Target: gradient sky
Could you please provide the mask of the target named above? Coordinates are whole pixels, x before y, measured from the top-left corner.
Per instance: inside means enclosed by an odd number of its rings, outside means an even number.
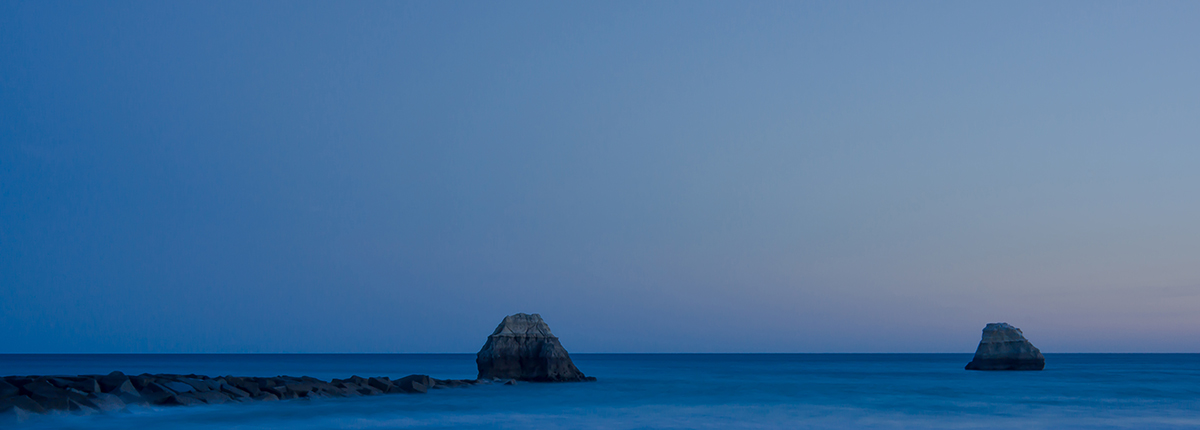
[[[541,312],[571,352],[971,352],[987,322],[1006,321],[1019,327],[1045,352],[1200,352],[1200,2],[666,2],[30,2],[2,1],[0,5],[0,352],[475,352],[506,313]]]

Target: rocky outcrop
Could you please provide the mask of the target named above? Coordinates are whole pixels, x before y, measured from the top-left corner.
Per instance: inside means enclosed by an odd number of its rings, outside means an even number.
[[[505,318],[488,338],[485,344],[477,355],[478,379],[483,380],[498,378],[542,382],[563,382],[594,381],[595,378],[586,376],[574,365],[566,351],[539,315],[519,313]]]
[[[196,375],[146,374],[129,377],[117,371],[106,375],[52,376],[11,376],[0,378],[0,422],[10,417],[19,420],[27,419],[29,415],[52,412],[84,414],[127,410],[129,406],[181,406],[295,399],[307,399],[405,393],[424,393],[430,389],[469,386],[494,381],[460,380],[438,380],[425,375],[412,375],[393,381],[386,377],[363,378],[356,376],[344,380],[334,379],[328,382],[309,377],[212,377]]]
[[[982,338],[972,361],[965,366],[966,370],[1043,370],[1046,362],[1042,353],[1025,338],[1021,330],[1006,323],[989,323],[983,330]]]
[[[50,413],[84,414],[127,410],[131,406],[182,406],[248,402],[408,393],[423,393],[435,389],[494,383],[515,384],[515,380],[556,382],[596,380],[586,376],[575,367],[566,351],[539,315],[516,314],[505,318],[477,355],[479,380],[438,380],[425,375],[411,375],[393,381],[386,377],[336,379],[325,381],[309,377],[211,377],[199,375],[146,374],[128,376],[118,371],[105,375],[51,376],[9,376],[0,378],[0,423],[11,417],[22,421],[31,414]]]

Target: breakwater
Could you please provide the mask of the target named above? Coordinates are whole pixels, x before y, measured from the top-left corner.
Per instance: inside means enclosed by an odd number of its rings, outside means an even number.
[[[432,378],[426,375],[411,375],[400,378],[354,376],[327,381],[305,376],[250,377],[161,374],[143,374],[131,376],[116,371],[105,375],[41,376],[7,376],[0,380],[0,412],[22,420],[30,414],[60,411],[81,414],[120,411],[130,406],[184,406],[241,402],[277,401],[281,400],[368,396],[392,394],[422,394],[431,389],[450,388],[492,383],[516,384],[514,380],[446,380]]]
[[[352,377],[326,381],[308,376],[246,377],[227,376],[213,377],[191,374],[144,374],[128,376],[118,371],[103,375],[49,376],[8,376],[0,380],[0,414],[22,420],[30,415],[58,411],[83,414],[126,410],[130,405],[149,406],[180,406],[322,398],[425,393],[431,389],[449,388],[491,383],[516,384],[516,380],[546,382],[595,381],[576,368],[566,351],[539,315],[519,313],[505,317],[476,356],[478,379],[436,379],[426,375],[410,375],[394,380],[387,377]]]

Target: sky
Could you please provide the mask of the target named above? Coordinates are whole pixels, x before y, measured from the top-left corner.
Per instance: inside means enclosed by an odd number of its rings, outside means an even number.
[[[1200,352],[1200,2],[552,2],[124,2],[6,1],[0,2],[0,352],[476,352],[505,314],[539,312],[571,352],[972,352],[986,322],[1016,324],[1044,352]]]

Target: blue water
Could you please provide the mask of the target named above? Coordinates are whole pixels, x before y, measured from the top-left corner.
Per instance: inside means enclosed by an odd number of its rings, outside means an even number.
[[[425,395],[403,395],[136,410],[129,414],[40,416],[16,426],[22,428],[106,429],[430,429],[454,428],[625,429],[660,428],[844,429],[959,428],[979,429],[1080,428],[1107,429],[1200,428],[1200,354],[1048,354],[1045,372],[975,372],[962,370],[970,354],[573,354],[577,367],[600,380],[593,383],[490,385],[432,391]],[[474,354],[378,355],[0,355],[0,374],[87,374],[119,370],[129,373],[188,373],[249,376],[306,375],[327,379],[350,376],[400,376],[420,372],[439,378],[474,378]]]

